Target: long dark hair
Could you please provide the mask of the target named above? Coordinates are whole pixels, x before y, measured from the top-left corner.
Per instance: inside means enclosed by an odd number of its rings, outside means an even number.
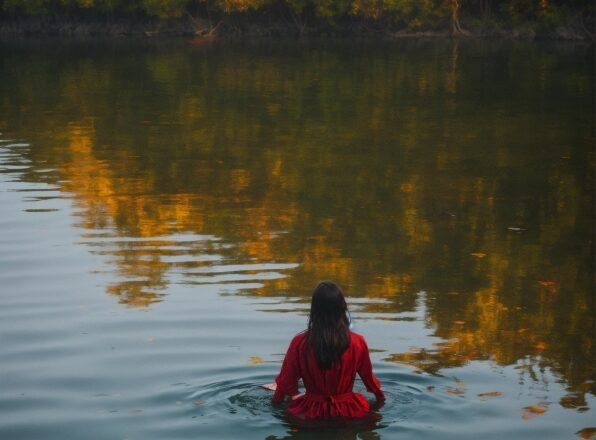
[[[349,331],[350,321],[348,314],[347,305],[342,291],[338,285],[330,281],[324,281],[319,283],[313,292],[307,334],[307,345],[314,353],[320,368],[328,369],[336,365],[349,344],[350,338]]]

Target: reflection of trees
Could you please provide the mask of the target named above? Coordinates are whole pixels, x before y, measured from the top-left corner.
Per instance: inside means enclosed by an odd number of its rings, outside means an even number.
[[[187,274],[221,259],[243,262],[295,262],[301,265],[288,276],[265,281],[252,294],[307,292],[318,278],[335,278],[357,296],[384,297],[389,303],[363,305],[365,312],[399,312],[414,309],[417,291],[426,290],[428,322],[447,343],[416,352],[390,356],[431,371],[489,357],[504,365],[529,357],[535,365],[549,365],[565,377],[573,393],[563,403],[568,406],[581,405],[583,393],[595,390],[585,381],[594,377],[593,218],[593,85],[587,58],[575,50],[550,52],[519,46],[493,48],[461,43],[456,47],[413,45],[329,51],[304,47],[212,50],[198,53],[175,49],[116,53],[98,51],[95,59],[71,52],[54,59],[38,54],[29,60],[25,52],[9,55],[2,68],[3,124],[33,135],[36,148],[29,153],[34,164],[58,170],[50,179],[74,196],[80,223],[91,238],[107,228],[116,237],[157,238],[161,242],[144,245],[128,241],[96,249],[110,256],[122,280],[108,289],[129,305],[147,305],[161,298],[173,269]],[[208,240],[198,247],[169,238],[174,235],[208,233],[236,245],[232,249]],[[52,71],[61,65],[56,91],[43,91]],[[10,70],[11,60],[24,67],[17,73]],[[23,178],[30,180],[46,178],[32,173]],[[21,108],[20,120],[10,109]]]

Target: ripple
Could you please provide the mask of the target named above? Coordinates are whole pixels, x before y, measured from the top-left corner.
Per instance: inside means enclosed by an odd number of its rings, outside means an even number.
[[[259,424],[273,422],[276,417],[283,417],[283,410],[271,404],[271,392],[258,385],[271,380],[271,376],[262,376],[252,376],[234,380],[226,380],[212,383],[193,393],[189,396],[193,404],[198,410],[212,417],[231,418],[250,418],[251,423]]]
[[[188,383],[175,383],[168,392],[167,400],[176,401],[188,407],[188,411],[207,418],[212,423],[226,424],[240,419],[248,426],[265,426],[281,423],[292,425],[301,422],[287,418],[284,405],[273,405],[271,401],[272,393],[259,385],[272,381],[278,371],[268,366],[262,366],[269,372],[260,372],[248,375],[237,369],[219,371],[213,375],[227,379],[208,381],[206,377],[201,384],[194,386]],[[376,407],[373,396],[365,391],[363,384],[358,379],[353,390],[361,393],[370,398],[373,409],[371,416],[362,421],[369,429],[372,419],[379,427],[416,420],[421,409],[425,412],[430,408],[446,405],[454,398],[448,394],[430,391],[438,388],[447,381],[441,377],[423,376],[409,372],[382,371],[378,375],[385,391],[386,400],[383,405]],[[310,427],[335,427],[342,426],[341,421],[308,422]]]
[[[293,269],[298,267],[300,265],[293,263],[262,263],[258,264],[229,265],[220,265],[200,268],[196,269],[196,273],[204,274],[213,273],[243,272],[250,271],[259,271],[263,270],[268,271],[276,270]]]
[[[196,276],[191,273],[185,275],[193,277],[185,282],[189,284],[216,284],[232,282],[245,281],[274,280],[284,278],[286,275],[276,272],[260,272],[253,274],[240,274],[236,273],[207,276]]]

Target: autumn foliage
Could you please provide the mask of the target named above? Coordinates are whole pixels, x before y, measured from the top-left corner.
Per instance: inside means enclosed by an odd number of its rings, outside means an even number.
[[[392,28],[413,31],[438,29],[449,30],[456,34],[467,33],[466,28],[488,28],[520,26],[528,26],[534,30],[551,29],[573,23],[588,34],[593,35],[594,3],[588,0],[506,0],[497,2],[489,0],[268,0],[0,0],[0,10],[3,16],[53,14],[70,14],[100,17],[127,16],[143,16],[164,19],[187,17],[206,17],[220,20],[230,17],[241,21],[280,22],[303,31],[308,27],[345,28],[365,24],[375,30]]]

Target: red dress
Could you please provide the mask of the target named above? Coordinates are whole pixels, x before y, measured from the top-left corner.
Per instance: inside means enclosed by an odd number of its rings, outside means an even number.
[[[377,399],[383,400],[384,396],[378,379],[374,376],[367,345],[365,340],[361,335],[351,332],[349,346],[342,355],[341,360],[336,366],[326,370],[319,368],[314,353],[306,348],[306,331],[295,336],[291,342],[283,362],[280,373],[276,379],[277,388],[273,396],[273,403],[281,402],[286,395],[291,396],[299,395],[298,386],[298,380],[302,378],[307,393],[292,400],[287,409],[290,414],[303,418],[314,419],[326,419],[339,417],[348,418],[355,418],[364,416],[369,413],[370,406],[366,398],[361,394],[352,391],[356,373],[360,376],[369,392],[374,393]]]

